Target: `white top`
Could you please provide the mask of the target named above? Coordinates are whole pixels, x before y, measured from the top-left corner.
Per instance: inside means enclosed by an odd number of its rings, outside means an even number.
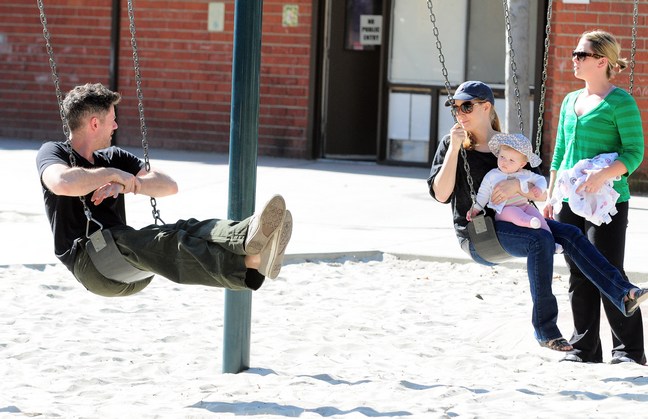
[[[528,203],[528,199],[519,194],[510,198],[505,202],[498,204],[493,204],[490,200],[494,187],[500,182],[504,180],[515,179],[519,181],[521,189],[523,193],[528,193],[529,189],[529,184],[536,186],[543,192],[547,189],[547,185],[545,177],[526,169],[521,169],[515,173],[509,174],[502,172],[498,167],[489,171],[483,179],[476,197],[477,209],[482,210],[486,205],[499,213],[500,213],[504,207],[512,205],[519,206]]]

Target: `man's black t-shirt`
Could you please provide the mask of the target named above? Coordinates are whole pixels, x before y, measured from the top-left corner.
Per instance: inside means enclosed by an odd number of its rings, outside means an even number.
[[[59,196],[52,193],[42,182],[43,171],[52,164],[63,164],[71,167],[68,149],[64,142],[47,142],[42,145],[37,155],[36,161],[43,192],[46,213],[53,231],[55,252],[58,259],[72,271],[76,252],[76,244],[75,240],[86,236],[87,219],[83,209],[83,205],[78,197]],[[107,167],[116,168],[135,175],[144,167],[143,161],[131,153],[116,147],[112,147],[93,152],[94,165],[74,151],[77,167],[92,168]],[[93,218],[102,224],[105,229],[126,224],[124,197],[121,193],[118,198],[108,198],[98,205],[94,205],[90,200],[92,192],[85,196],[85,200]],[[91,222],[89,226],[89,234],[100,228],[96,223]]]

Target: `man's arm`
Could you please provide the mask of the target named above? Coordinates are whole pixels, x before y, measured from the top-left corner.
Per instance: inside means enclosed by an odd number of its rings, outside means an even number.
[[[116,168],[94,168],[90,169],[77,167],[70,167],[63,164],[53,164],[44,169],[42,176],[43,183],[52,193],[62,196],[84,196],[94,191],[91,200],[95,205],[99,205],[106,198],[128,193],[142,194],[153,197],[161,197],[177,193],[178,188],[176,182],[169,176],[161,172],[153,170],[149,173],[143,168],[136,176]]]
[[[174,179],[165,173],[158,170],[152,170],[148,172],[143,168],[136,176],[140,183],[140,187],[139,190],[134,192],[156,198],[176,194],[178,191],[178,186]]]
[[[143,168],[134,178],[133,188],[117,182],[110,182],[103,185],[96,189],[91,198],[91,200],[95,205],[99,205],[103,200],[109,197],[117,198],[120,193],[125,194],[131,192],[135,194],[141,194],[157,198],[177,193],[178,189],[176,182],[169,176],[159,171],[153,170],[149,173]]]
[[[52,193],[62,196],[83,196],[99,188],[104,185],[111,183],[122,185],[125,191],[136,191],[139,186],[139,182],[134,175],[115,168],[94,168],[90,169],[78,167],[72,167],[62,164],[52,164],[43,170],[42,176],[42,180],[45,185]]]

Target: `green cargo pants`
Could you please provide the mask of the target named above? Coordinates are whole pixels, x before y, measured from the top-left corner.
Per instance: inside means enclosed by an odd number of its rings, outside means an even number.
[[[239,290],[244,289],[258,289],[263,281],[263,277],[257,271],[246,268],[244,261],[244,243],[250,218],[240,221],[222,220],[214,219],[199,221],[194,219],[180,220],[174,224],[152,225],[137,230],[127,226],[115,227],[110,229],[120,251],[130,263],[141,269],[164,277],[179,284],[194,284]],[[86,241],[80,241],[73,270],[74,275],[89,291],[102,296],[125,296],[133,294],[143,289],[149,284],[153,277],[129,284],[118,282],[105,277],[96,270],[85,250]]]

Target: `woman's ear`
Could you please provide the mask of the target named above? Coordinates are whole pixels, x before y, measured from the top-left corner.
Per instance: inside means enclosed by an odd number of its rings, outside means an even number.
[[[601,57],[598,62],[598,67],[607,67],[608,65],[608,59],[605,57]]]

